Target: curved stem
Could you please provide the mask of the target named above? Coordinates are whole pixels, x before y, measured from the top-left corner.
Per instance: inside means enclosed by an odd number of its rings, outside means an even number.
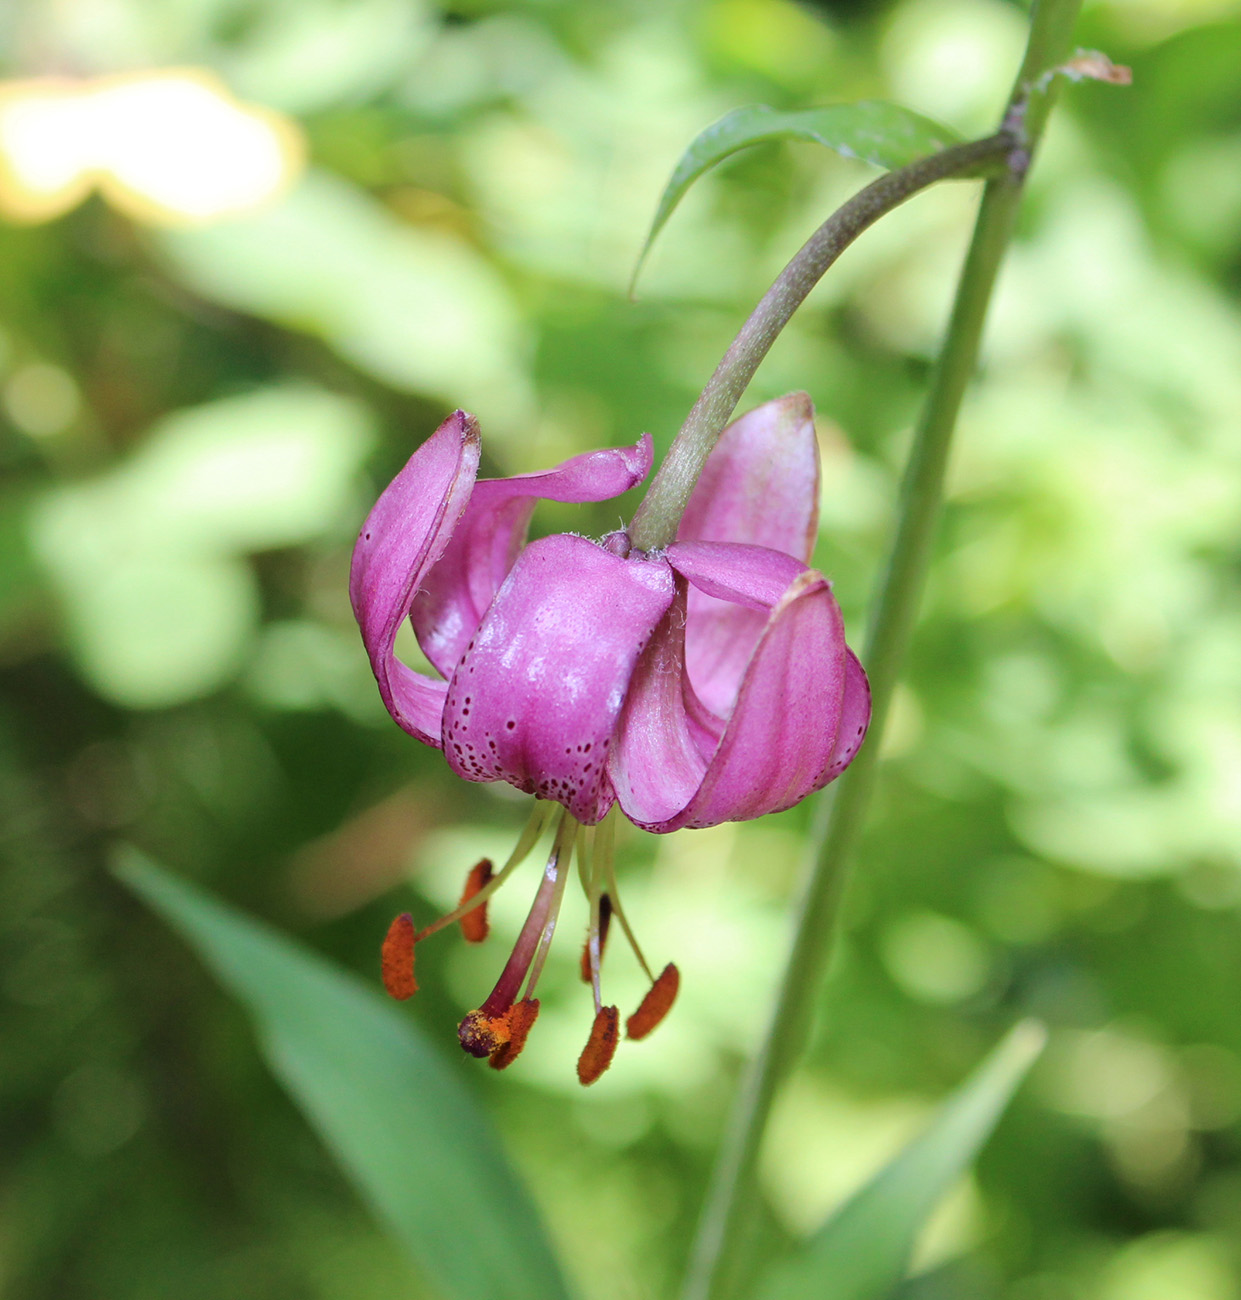
[[[941,151],[877,178],[831,215],[794,256],[745,322],[687,417],[627,530],[634,545],[646,551],[670,544],[702,466],[762,360],[795,311],[842,252],[873,223],[919,191],[943,179],[977,173],[988,164],[1006,162],[1018,144],[1018,137],[1006,126],[997,134]]]
[[[1016,216],[1024,167],[987,183],[946,333],[903,482],[897,531],[874,610],[865,656],[873,692],[873,714],[869,740],[828,799],[817,807],[812,843],[818,844],[797,910],[791,949],[764,1039],[742,1085],[715,1169],[687,1277],[685,1300],[724,1300],[737,1295],[746,1271],[750,1245],[747,1229],[756,1219],[756,1168],[762,1136],[777,1087],[794,1064],[797,1045],[805,1043],[839,933],[841,902],[847,881],[846,862],[862,825],[874,779],[884,723],[916,613],[936,524],[953,426],[976,359],[988,303]],[[1032,151],[1045,121],[1056,79],[1043,75],[1067,55],[1080,0],[1039,0],[1033,13],[1030,39],[1006,120],[1021,115],[1025,150]]]

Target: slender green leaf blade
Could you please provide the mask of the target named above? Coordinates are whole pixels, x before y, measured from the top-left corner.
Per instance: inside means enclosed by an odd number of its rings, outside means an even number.
[[[822,144],[846,157],[859,159],[892,170],[962,141],[952,130],[901,106],[879,101],[863,101],[796,111],[781,111],[759,104],[732,111],[700,133],[683,154],[665,188],[633,274],[634,283],[657,236],[693,182],[724,159],[749,146],[776,140],[801,140]]]
[[[1016,1089],[1042,1049],[1046,1035],[1040,1023],[1025,1022],[1016,1026],[964,1085],[943,1106],[929,1128],[830,1217],[799,1253],[774,1265],[758,1291],[759,1300],[884,1300],[904,1278],[918,1233],[945,1192],[975,1159]]]
[[[356,979],[274,931],[238,913],[162,871],[134,849],[124,849],[116,863],[119,877],[189,941],[223,984],[251,1012],[266,1059],[379,1217],[408,1249],[419,1268],[440,1293],[458,1300],[567,1300],[568,1291],[532,1203],[505,1158],[490,1123],[447,1066],[395,1006]]]

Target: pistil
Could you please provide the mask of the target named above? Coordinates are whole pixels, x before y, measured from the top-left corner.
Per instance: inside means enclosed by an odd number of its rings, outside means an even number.
[[[465,1051],[478,1057],[488,1056],[510,1042],[512,1035],[509,1016],[523,982],[529,974],[525,1000],[531,1001],[554,932],[570,864],[577,822],[563,809],[554,842],[534,901],[508,960],[492,992],[479,1008],[465,1016],[459,1028],[459,1038]]]

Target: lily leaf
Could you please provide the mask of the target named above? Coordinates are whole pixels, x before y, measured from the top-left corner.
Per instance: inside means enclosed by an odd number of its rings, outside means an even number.
[[[569,1294],[532,1202],[505,1158],[488,1118],[407,1018],[378,993],[268,927],[242,915],[161,870],[133,848],[118,854],[117,875],[196,949],[220,981],[251,1013],[265,1058],[381,1220],[403,1244],[436,1292],[458,1300],[566,1300]]]
[[[798,1253],[775,1264],[756,1292],[760,1300],[884,1300],[904,1279],[918,1233],[943,1195],[972,1162],[990,1134],[1011,1097],[1044,1046],[1046,1035],[1041,1023],[1024,1022],[1016,1026],[959,1090],[945,1103],[927,1130],[834,1213]]]
[[[774,140],[802,140],[822,144],[846,157],[859,159],[892,170],[962,141],[951,129],[901,106],[879,101],[863,101],[784,113],[761,104],[736,109],[702,131],[683,154],[665,188],[632,276],[631,292],[654,241],[693,182],[724,159],[749,146]]]

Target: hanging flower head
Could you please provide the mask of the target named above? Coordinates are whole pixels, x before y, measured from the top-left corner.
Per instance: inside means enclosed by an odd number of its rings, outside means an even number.
[[[363,526],[353,555],[350,595],[384,703],[398,724],[422,742],[440,747],[453,770],[469,781],[505,781],[537,797],[532,822],[500,874],[479,863],[457,910],[418,934],[407,916],[396,921],[385,945],[385,982],[396,995],[411,994],[414,941],[456,920],[478,937],[487,897],[534,845],[560,805],[553,847],[529,917],[492,995],[461,1024],[462,1046],[501,1069],[514,1059],[538,1010],[533,991],[546,956],[573,852],[577,853],[592,912],[582,968],[595,993],[596,1019],[578,1074],[591,1083],[609,1063],[619,1034],[617,1009],[601,1003],[598,965],[612,914],[634,942],[616,894],[608,814],[615,803],[638,826],[657,833],[751,818],[790,807],[843,772],[863,739],[871,711],[865,674],[845,642],[841,615],[826,578],[807,566],[817,531],[818,457],[809,399],[797,393],[761,406],[727,427],[707,460],[671,546],[648,554],[635,550],[623,529],[597,542],[566,533],[524,543],[537,499],[579,502],[608,500],[640,482],[651,469],[651,442],[584,453],[545,473],[476,481],[480,439],[475,419],[459,411],[448,418],[387,487]],[[668,966],[627,1025],[629,1037],[644,1037],[668,1009],[676,992],[676,967]],[[407,616],[440,681],[412,671],[394,655],[396,633]]]

